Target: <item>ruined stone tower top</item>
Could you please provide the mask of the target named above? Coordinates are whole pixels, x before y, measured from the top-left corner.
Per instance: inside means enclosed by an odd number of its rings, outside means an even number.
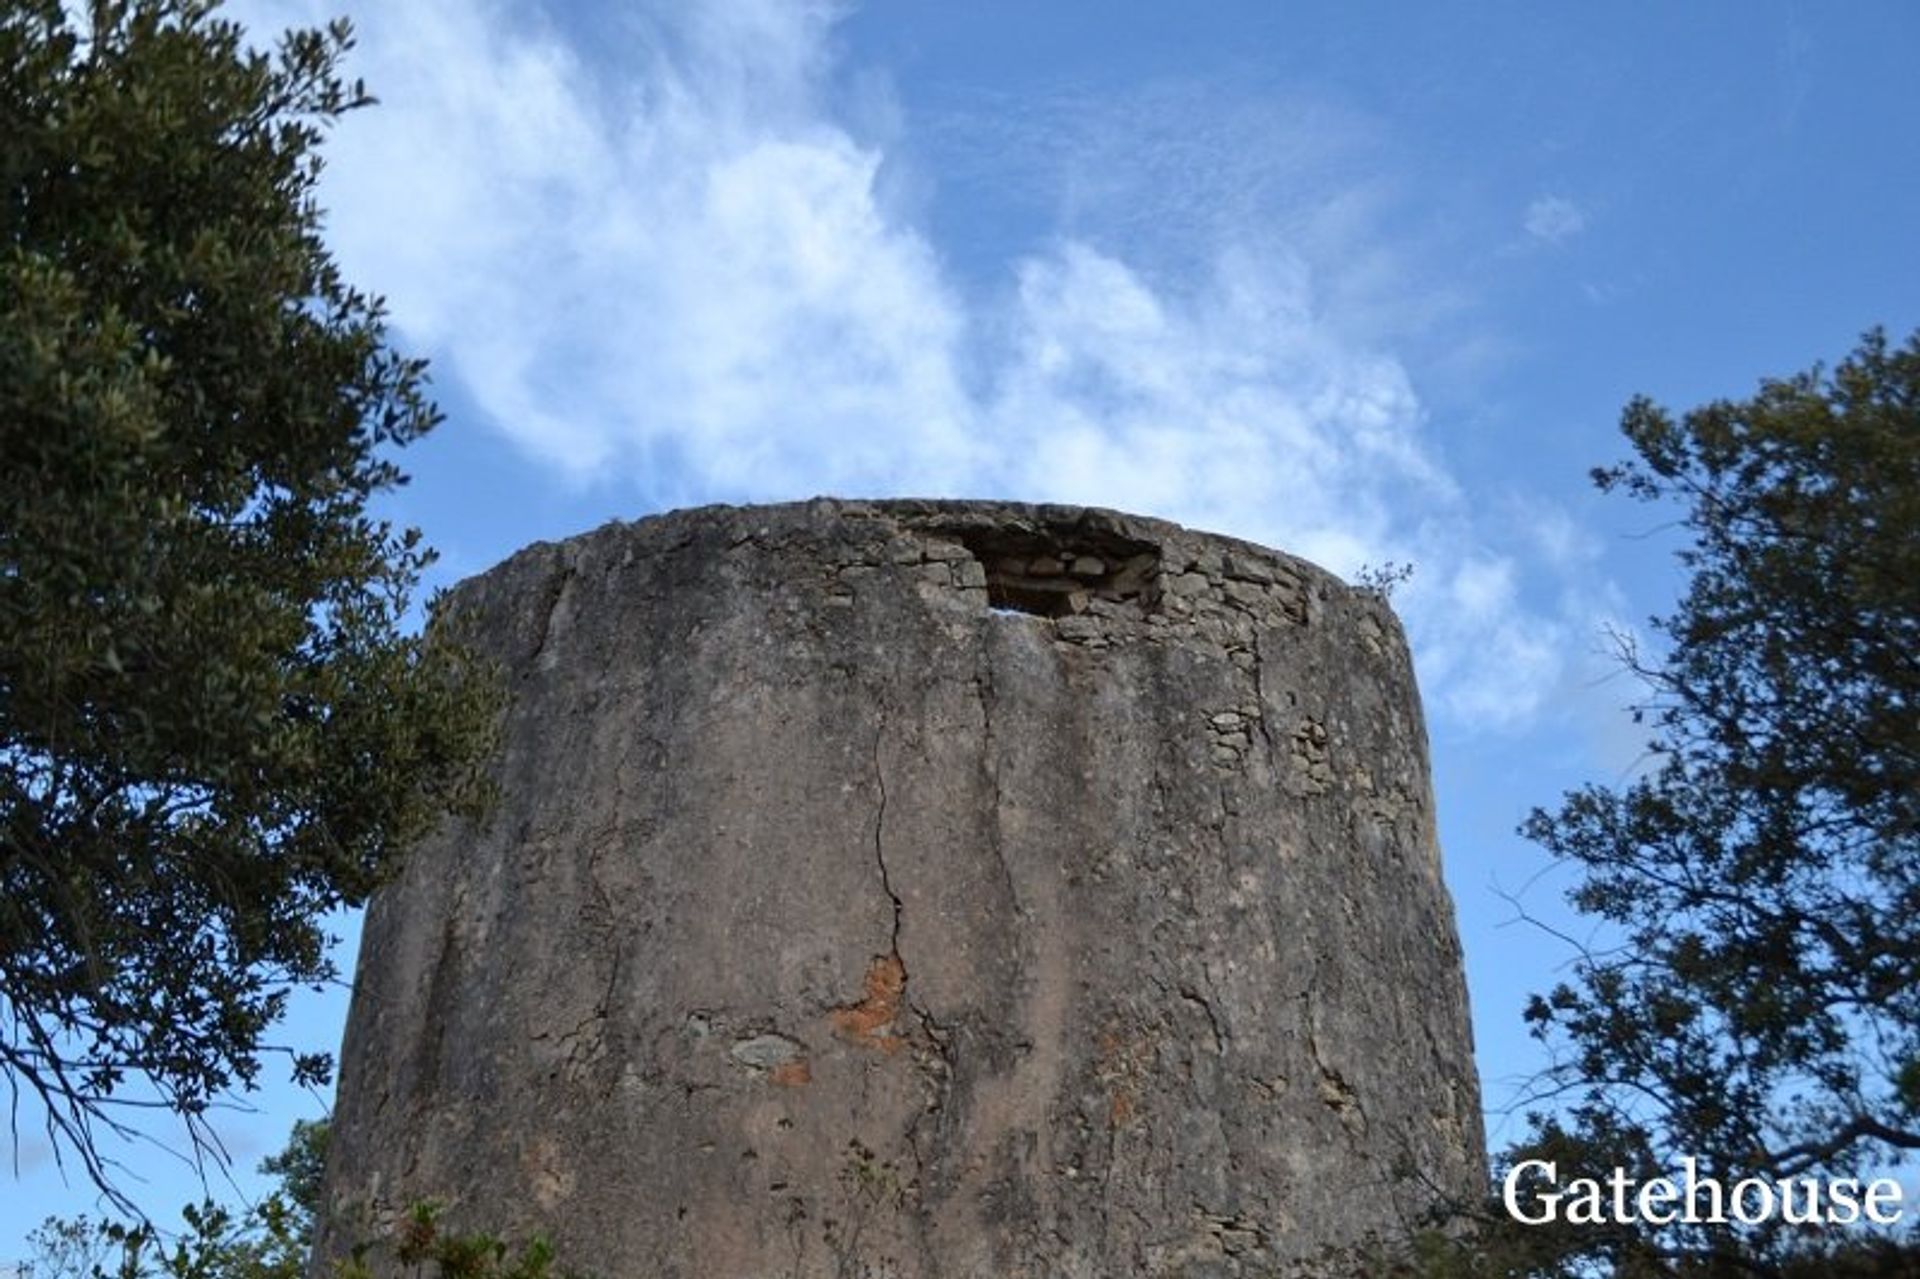
[[[553,1233],[566,1259],[607,1276],[1261,1275],[1372,1235],[1404,1235],[1440,1193],[1477,1194],[1484,1168],[1461,964],[1437,856],[1421,712],[1400,630],[1384,603],[1301,561],[1254,545],[1103,510],[1002,503],[825,501],[678,512],[523,551],[454,596],[513,686],[496,812],[428,840],[370,911],[345,1052],[320,1253],[338,1252],[383,1212],[427,1196],[447,1201],[456,1223]]]

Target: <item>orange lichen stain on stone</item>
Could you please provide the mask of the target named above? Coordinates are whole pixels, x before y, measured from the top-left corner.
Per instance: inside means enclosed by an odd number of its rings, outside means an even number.
[[[1153,1051],[1152,1043],[1143,1035],[1127,1035],[1110,1028],[1102,1033],[1098,1040],[1098,1055],[1095,1062],[1095,1077],[1109,1088],[1109,1126],[1116,1130],[1126,1127],[1137,1117],[1139,1086]]]
[[[574,1192],[575,1178],[554,1138],[544,1135],[524,1149],[522,1161],[535,1201],[542,1209],[553,1210]]]
[[[906,1041],[891,1031],[900,1009],[907,978],[904,965],[897,953],[873,957],[864,981],[864,998],[858,1003],[835,1009],[829,1013],[828,1021],[836,1032],[855,1043],[890,1055],[898,1051]]]
[[[805,1086],[811,1082],[810,1062],[804,1057],[799,1057],[776,1066],[769,1072],[769,1081],[776,1085],[791,1087]]]

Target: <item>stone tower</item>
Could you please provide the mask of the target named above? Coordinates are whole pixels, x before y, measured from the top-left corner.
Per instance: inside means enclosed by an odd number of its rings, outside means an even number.
[[[1401,630],[1385,605],[1303,562],[1257,546],[1102,510],[998,503],[825,501],[679,512],[525,550],[455,593],[513,687],[495,812],[430,839],[370,909],[345,1047],[320,1254],[336,1253],[382,1214],[423,1197],[445,1200],[450,1224],[552,1235],[564,1261],[610,1278],[1258,1275],[1372,1235],[1404,1236],[1439,1194],[1478,1195],[1484,1158],[1460,955],[1438,858],[1421,713]]]

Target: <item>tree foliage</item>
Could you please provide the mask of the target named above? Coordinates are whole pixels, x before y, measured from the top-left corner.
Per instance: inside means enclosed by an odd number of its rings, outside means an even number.
[[[29,1238],[33,1251],[21,1279],[303,1279],[308,1272],[329,1130],[326,1122],[298,1121],[282,1154],[265,1160],[259,1170],[276,1178],[278,1185],[254,1205],[237,1211],[210,1201],[183,1209],[184,1231],[165,1237],[152,1224],[83,1217],[47,1219]],[[404,1214],[389,1237],[366,1240],[335,1268],[342,1279],[371,1279],[377,1263],[381,1273],[404,1273],[414,1279],[574,1279],[575,1272],[556,1270],[553,1248],[537,1235],[516,1247],[491,1234],[449,1232],[440,1223],[440,1207],[421,1202]]]
[[[1895,348],[1876,330],[1839,366],[1764,383],[1753,399],[1712,403],[1677,418],[1642,398],[1622,418],[1637,459],[1594,474],[1601,488],[1680,508],[1690,582],[1675,614],[1656,621],[1662,651],[1627,656],[1650,692],[1638,715],[1651,729],[1651,770],[1624,787],[1590,786],[1531,816],[1524,832],[1580,872],[1572,903],[1610,925],[1618,945],[1582,957],[1569,980],[1533,1001],[1527,1018],[1559,1052],[1546,1080],[1562,1118],[1540,1129],[1540,1144],[1606,1154],[1604,1162],[1666,1172],[1682,1154],[1728,1184],[1743,1177],[1838,1176],[1886,1169],[1920,1147],[1920,333]],[[1647,1265],[1695,1265],[1650,1273],[1768,1273],[1822,1244],[1769,1229],[1704,1227],[1660,1234]]]
[[[197,1143],[208,1104],[254,1082],[289,987],[331,979],[322,917],[363,899],[403,847],[443,810],[476,800],[498,702],[490,679],[443,633],[407,634],[408,597],[429,557],[416,535],[370,516],[369,500],[403,480],[389,455],[436,425],[420,364],[388,346],[380,303],[346,284],[323,246],[315,191],[324,126],[370,99],[336,71],[350,36],[344,24],[286,34],[273,55],[251,50],[212,0],[0,0],[0,502],[0,1076],[40,1100],[57,1148],[75,1152],[105,1185],[99,1126],[124,1124],[124,1105],[162,1105],[186,1116]],[[325,1058],[299,1056],[296,1077],[323,1079]]]

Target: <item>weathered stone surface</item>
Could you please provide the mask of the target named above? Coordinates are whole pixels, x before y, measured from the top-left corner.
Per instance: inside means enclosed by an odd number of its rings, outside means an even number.
[[[345,1051],[320,1255],[340,1250],[366,1219],[425,1196],[448,1200],[453,1223],[554,1233],[566,1259],[610,1277],[1259,1275],[1370,1233],[1402,1234],[1439,1188],[1471,1195],[1481,1183],[1480,1120],[1454,921],[1440,877],[1420,711],[1399,626],[1381,604],[1290,556],[1111,512],[1000,503],[822,502],[681,512],[526,550],[456,591],[515,686],[495,814],[429,840],[370,910]]]

